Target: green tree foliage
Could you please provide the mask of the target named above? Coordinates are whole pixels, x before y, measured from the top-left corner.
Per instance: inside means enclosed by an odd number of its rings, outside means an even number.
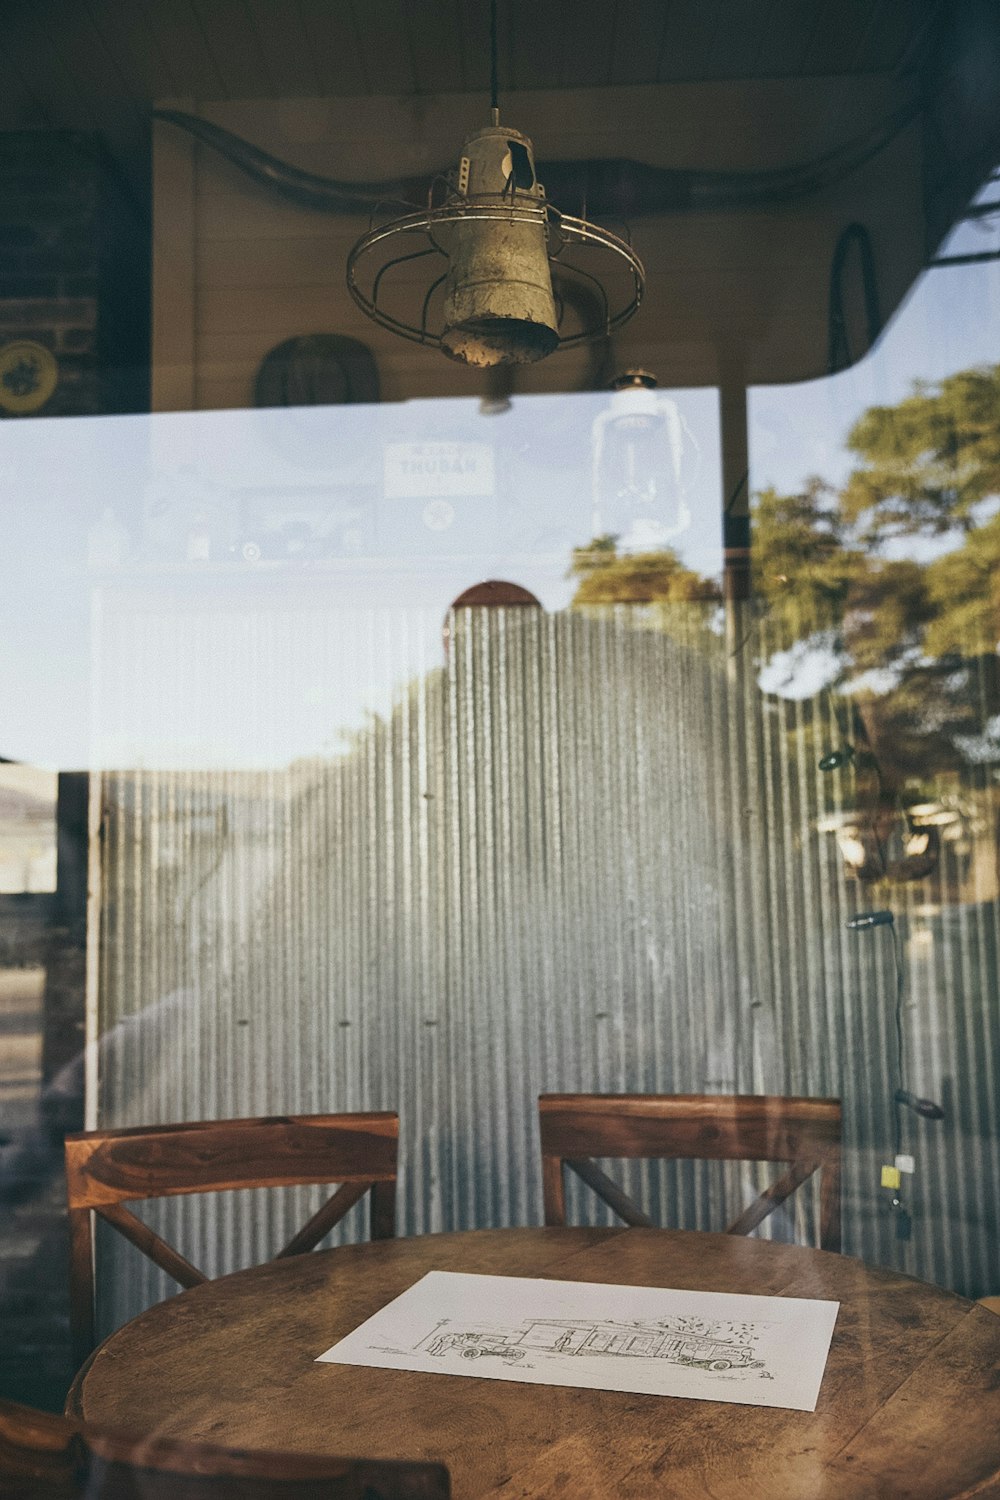
[[[1000,364],[957,372],[936,384],[921,382],[897,405],[868,408],[846,437],[856,464],[841,490],[814,476],[795,495],[766,490],[755,496],[752,558],[754,595],[767,620],[770,646],[820,646],[829,660],[828,684],[850,693],[891,791],[908,783],[926,785],[938,771],[966,764],[969,757],[1000,760],[1000,743],[993,746],[983,727],[1000,709],[997,650],[1000,639]],[[569,575],[578,580],[573,607],[634,603],[662,606],[721,598],[717,584],[685,568],[676,553],[619,554],[615,536],[603,536],[574,551]],[[650,619],[666,629],[674,612],[661,610]]]
[[[863,414],[848,436],[848,447],[861,461],[842,492],[841,505],[846,521],[861,524],[863,540],[880,543],[893,536],[938,535],[957,529],[970,536],[978,527],[977,506],[1000,495],[1000,365],[958,372],[935,385],[918,381],[909,397],[892,407],[874,406]]]
[[[851,691],[896,785],[960,764],[970,753],[991,754],[983,739],[983,722],[998,711],[997,650],[1000,633],[1000,366],[961,371],[935,385],[920,383],[897,406],[869,408],[856,423],[846,441],[858,461],[840,492],[813,478],[799,495],[759,494],[754,519],[753,552],[755,592],[792,640],[824,639],[836,662],[835,684]]]
[[[751,558],[754,593],[798,635],[803,623],[814,622],[842,612],[854,581],[863,566],[863,555],[845,545],[844,528],[834,492],[819,479],[812,478],[798,495],[781,495],[769,488],[756,497]]]
[[[927,569],[927,587],[933,614],[926,631],[925,644],[927,651],[935,657],[966,654],[970,649],[988,650],[990,642],[1000,637],[1000,515],[995,515],[968,533],[960,547],[936,559]]]
[[[719,584],[685,567],[672,549],[642,554],[618,554],[616,536],[604,535],[573,551],[569,576],[579,579],[571,607],[580,607],[629,603],[662,604],[721,598]]]

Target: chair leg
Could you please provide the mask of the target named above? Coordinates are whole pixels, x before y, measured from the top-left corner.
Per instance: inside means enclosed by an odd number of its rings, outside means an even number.
[[[562,1160],[557,1157],[544,1156],[542,1161],[544,1220],[546,1226],[564,1226],[566,1222],[565,1192]]]
[[[70,1263],[69,1270],[72,1355],[75,1368],[79,1368],[92,1352],[95,1342],[94,1301],[93,1237],[91,1212],[87,1209],[77,1209],[69,1212],[70,1242]]]

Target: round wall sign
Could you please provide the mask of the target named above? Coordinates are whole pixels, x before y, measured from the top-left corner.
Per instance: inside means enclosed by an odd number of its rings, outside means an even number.
[[[48,401],[56,389],[59,373],[57,360],[49,349],[35,341],[19,340],[0,346],[0,410],[16,415],[29,414],[40,410]]]

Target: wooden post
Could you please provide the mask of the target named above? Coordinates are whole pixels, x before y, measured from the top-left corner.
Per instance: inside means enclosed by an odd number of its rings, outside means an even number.
[[[750,522],[747,411],[745,379],[741,370],[725,373],[720,381],[720,415],[723,504],[724,596],[727,601],[747,600],[750,596]]]

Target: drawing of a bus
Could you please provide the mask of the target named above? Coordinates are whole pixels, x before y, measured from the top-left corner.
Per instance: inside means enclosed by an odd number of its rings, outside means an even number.
[[[680,1334],[654,1326],[605,1322],[582,1323],[558,1320],[533,1320],[517,1331],[489,1332],[439,1329],[426,1349],[434,1357],[454,1352],[469,1360],[490,1356],[515,1364],[531,1352],[651,1358],[720,1372],[736,1368],[752,1369],[763,1368],[763,1361],[755,1359],[752,1346],[693,1334]]]

